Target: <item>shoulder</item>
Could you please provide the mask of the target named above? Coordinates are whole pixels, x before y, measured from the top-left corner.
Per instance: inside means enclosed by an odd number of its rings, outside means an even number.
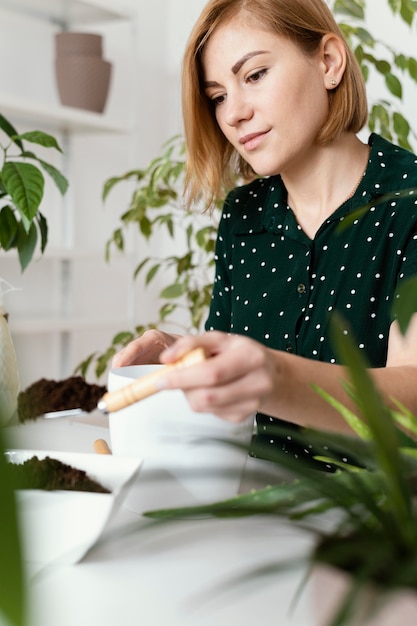
[[[267,212],[273,197],[275,202],[280,196],[286,194],[285,189],[280,176],[274,176],[272,177],[255,179],[249,183],[236,187],[230,191],[225,200],[222,215],[222,221],[227,221],[230,229],[235,232],[255,232],[261,229]]]
[[[250,182],[236,187],[229,192],[226,198],[225,204],[230,207],[232,207],[233,203],[238,204],[243,203],[248,204],[258,203],[267,196],[271,186],[279,177],[271,177],[269,178],[257,178]]]
[[[371,157],[376,172],[383,174],[384,180],[384,187],[388,186],[392,189],[385,189],[385,191],[410,187],[417,185],[417,158],[416,154],[385,139],[379,135],[373,133],[370,137],[369,142],[371,149]]]

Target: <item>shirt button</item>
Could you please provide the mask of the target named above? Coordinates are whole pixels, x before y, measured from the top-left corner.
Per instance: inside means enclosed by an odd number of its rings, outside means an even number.
[[[286,351],[290,353],[294,352],[293,351],[293,348],[291,343],[289,342],[288,342],[286,347]]]
[[[306,293],[306,288],[305,284],[300,283],[297,287],[297,291],[299,294],[303,294]]]

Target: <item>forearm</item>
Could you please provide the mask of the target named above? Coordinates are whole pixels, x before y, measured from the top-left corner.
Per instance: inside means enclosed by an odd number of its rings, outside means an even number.
[[[275,364],[275,384],[272,392],[266,396],[260,410],[270,415],[305,426],[323,429],[350,432],[350,428],[337,410],[318,394],[313,385],[321,388],[352,411],[358,414],[358,408],[344,389],[343,382],[349,382],[348,370],[343,366],[315,361],[298,356],[280,352],[270,351]],[[368,370],[387,402],[392,398],[399,400],[412,412],[417,415],[417,366],[402,365]]]

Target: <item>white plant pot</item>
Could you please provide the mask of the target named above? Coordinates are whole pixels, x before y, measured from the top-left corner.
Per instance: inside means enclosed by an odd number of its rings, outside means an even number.
[[[17,413],[17,403],[20,386],[19,371],[14,347],[6,317],[6,313],[4,308],[0,306],[0,425],[4,425],[10,422]]]

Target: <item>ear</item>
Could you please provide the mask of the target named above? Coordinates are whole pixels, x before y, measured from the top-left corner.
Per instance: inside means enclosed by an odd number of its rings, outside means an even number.
[[[335,89],[341,81],[346,67],[346,50],[344,42],[335,34],[330,33],[323,36],[320,48],[320,54],[323,71],[324,84],[327,90],[331,90]]]

